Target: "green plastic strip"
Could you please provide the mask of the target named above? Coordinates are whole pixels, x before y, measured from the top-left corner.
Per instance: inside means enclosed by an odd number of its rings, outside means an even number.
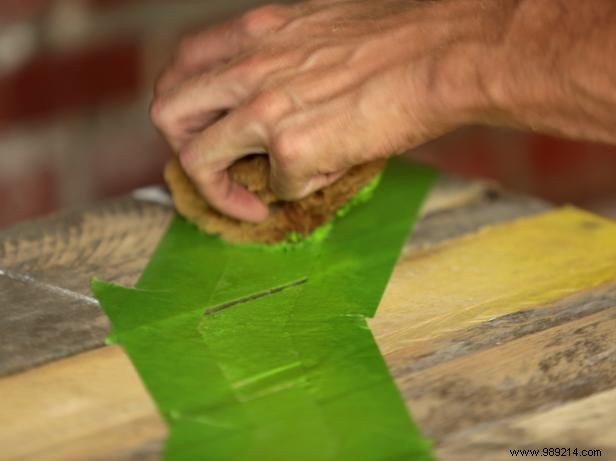
[[[244,246],[234,246],[204,234],[178,217],[173,221],[134,290],[94,279],[92,288],[113,324],[110,340],[123,345],[171,429],[163,458],[168,461],[200,460],[341,461],[431,460],[429,444],[414,426],[365,320],[373,316],[397,259],[435,175],[432,170],[397,160],[391,161],[372,199],[336,222],[326,239],[286,251],[271,251]]]

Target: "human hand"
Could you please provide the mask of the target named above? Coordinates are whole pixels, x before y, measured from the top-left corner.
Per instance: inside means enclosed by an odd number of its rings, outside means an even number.
[[[227,170],[234,161],[250,153],[269,154],[271,188],[280,199],[296,200],[337,180],[349,167],[404,151],[466,123],[474,121],[482,104],[480,58],[492,28],[484,12],[503,8],[504,2],[485,2],[478,0],[427,2],[404,0],[314,0],[294,5],[272,5],[258,8],[188,37],[182,42],[174,59],[159,80],[151,110],[152,119],[181,158],[182,165],[206,200],[220,211],[241,220],[258,221],[267,217],[267,207],[249,192],[231,180]]]

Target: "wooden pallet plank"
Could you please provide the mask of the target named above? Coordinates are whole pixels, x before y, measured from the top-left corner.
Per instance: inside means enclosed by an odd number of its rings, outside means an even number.
[[[414,342],[408,347],[399,349],[386,355],[389,367],[395,377],[401,377],[460,357],[494,347],[525,336],[543,331],[557,326],[616,306],[616,283],[608,283],[570,295],[558,300],[533,309],[514,312],[465,329],[419,342]]]
[[[583,398],[616,386],[616,346],[616,305],[597,313],[536,333],[474,353],[469,354],[414,373],[409,373],[399,377],[397,382],[416,418],[428,435],[439,439],[451,433],[545,407]]]
[[[579,459],[616,460],[616,388],[586,398],[534,414],[520,416],[498,424],[455,434],[446,438],[437,450],[437,456],[440,461],[506,461],[514,459],[509,450],[518,449],[570,448],[572,452],[577,447],[578,455],[551,457],[544,457],[544,459],[572,460]],[[582,449],[601,450],[593,456],[582,457]]]
[[[98,304],[82,295],[66,290],[59,290],[55,287],[50,287],[27,278],[4,275],[0,275],[0,302],[2,317],[0,325],[0,376],[13,373],[54,360],[59,359],[100,346],[109,329],[109,322],[100,312]]]
[[[396,378],[418,422],[425,432],[436,439],[437,444],[458,432],[502,423],[503,418],[509,418],[584,397],[616,385],[616,373],[613,366],[616,329],[616,308],[611,308],[499,345]],[[0,443],[5,449],[0,459],[13,461],[31,459],[48,460],[142,459],[143,455],[154,456],[166,434],[147,393],[122,350],[116,347],[110,346],[56,362],[0,380],[0,394],[6,399],[1,420]],[[73,447],[74,453],[63,452],[59,447]]]
[[[422,340],[513,312],[529,309],[605,282],[616,280],[616,224],[606,219],[572,208],[564,208],[530,218],[505,223],[454,239],[405,256],[397,264],[379,307],[377,316],[369,322],[382,350],[385,354]]]
[[[409,242],[411,248],[419,248],[426,247],[473,232],[485,227],[520,218],[527,217],[550,210],[552,206],[540,200],[508,193],[496,188],[485,186],[480,193],[476,192],[472,199],[458,206],[440,207],[440,201],[437,194],[432,204],[427,203],[429,213],[424,214],[418,223]],[[449,198],[451,205],[456,204],[458,200],[455,195]]]
[[[124,198],[99,205],[90,210],[72,212],[25,224],[0,232],[0,270],[5,288],[0,293],[0,312],[5,316],[0,326],[0,338],[6,338],[0,345],[0,376],[12,373],[104,345],[108,322],[103,313],[94,303],[89,290],[89,281],[93,275],[127,285],[133,285],[144,267],[171,217],[171,210],[167,207],[130,198]],[[448,228],[451,236],[492,221],[534,212],[542,207],[532,200],[500,195],[480,184],[457,181],[442,180],[427,202],[418,226],[419,234],[426,221],[429,229]],[[453,212],[468,217],[459,227],[454,226],[448,216]],[[423,245],[429,241],[429,233],[424,232]],[[33,328],[42,333],[32,335]]]
[[[172,216],[172,210],[167,207],[126,197],[100,204],[91,209],[70,212],[23,224],[0,232],[0,269],[16,274],[26,275],[39,282],[90,296],[89,282],[93,275],[130,285],[135,283],[165,230]]]
[[[123,453],[145,453],[148,446],[160,447],[160,442],[166,435],[166,429],[129,359],[118,346],[108,346],[1,379],[0,384],[0,395],[2,399],[2,410],[0,414],[0,461],[27,461],[32,460],[61,461],[108,459]]]

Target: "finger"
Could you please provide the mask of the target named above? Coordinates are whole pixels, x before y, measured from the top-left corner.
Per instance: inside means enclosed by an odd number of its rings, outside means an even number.
[[[267,56],[268,55],[253,54],[226,66],[224,70],[216,71],[190,78],[171,91],[156,98],[151,109],[151,115],[154,122],[172,145],[178,150],[197,133],[201,131],[214,122],[223,114],[239,106],[254,95],[266,79],[296,64],[301,58],[300,54],[287,53],[287,54]]]
[[[352,166],[361,162],[354,153],[345,148],[346,129],[351,126],[350,117],[345,112],[334,111],[330,113],[319,106],[308,106],[286,119],[279,127],[279,132],[275,134],[270,153],[270,186],[277,197],[284,200],[298,200],[336,181]],[[357,132],[354,136],[361,136],[361,132]]]
[[[318,178],[324,173],[340,172],[374,159],[385,157],[399,151],[408,141],[406,133],[396,128],[402,126],[406,123],[399,101],[393,99],[387,100],[370,85],[362,90],[363,97],[361,102],[354,94],[343,94],[320,103],[306,104],[301,111],[297,111],[284,120],[273,135],[272,150],[270,154],[272,188],[278,197],[288,200],[299,199],[312,192],[324,183],[329,183]]]
[[[195,136],[217,120],[226,112],[238,106],[244,97],[244,91],[241,90],[241,86],[227,79],[215,78],[210,75],[206,75],[193,78],[185,82],[174,91],[155,99],[150,109],[150,115],[154,123],[174,149],[178,151]]]
[[[348,170],[344,170],[330,173],[321,173],[311,177],[306,178],[289,176],[280,174],[275,168],[270,168],[270,187],[275,196],[280,199],[292,201],[301,199],[338,181],[341,177],[345,175]]]
[[[235,161],[251,153],[265,153],[264,140],[259,130],[251,128],[251,124],[241,123],[240,117],[235,114],[231,114],[207,129],[191,142],[180,154],[180,159],[185,170],[191,178],[199,191],[209,204],[222,213],[239,220],[254,222],[260,222],[268,216],[268,208],[253,194],[237,183],[231,180],[228,169]]]
[[[156,85],[157,94],[164,93],[195,73],[201,72],[241,54],[255,43],[255,39],[278,27],[283,23],[287,8],[280,5],[269,5],[248,11],[242,15],[223,22],[184,39],[180,45],[172,64],[163,72]]]
[[[208,173],[198,173],[194,180],[200,192],[206,199],[210,205],[222,213],[237,220],[251,222],[260,222],[267,218],[269,212],[267,206],[256,196],[237,183],[231,180],[230,176],[227,170]]]
[[[240,53],[245,45],[238,31],[234,30],[234,21],[227,21],[185,38],[181,42],[169,66],[163,71],[156,84],[156,93],[160,94],[170,90],[184,80],[213,65]]]

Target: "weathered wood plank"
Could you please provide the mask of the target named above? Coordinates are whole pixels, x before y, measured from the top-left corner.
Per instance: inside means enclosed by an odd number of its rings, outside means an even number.
[[[415,417],[428,436],[440,439],[451,433],[516,415],[583,398],[616,386],[616,346],[616,304],[609,308],[567,323],[448,361],[416,372],[398,374],[396,380]],[[397,356],[388,358],[391,363],[405,359]]]
[[[75,461],[108,460],[115,457],[136,460],[155,454],[159,450],[161,441],[166,435],[166,429],[155,408],[128,358],[119,347],[108,346],[1,379],[0,384],[0,395],[2,399],[2,410],[0,414],[0,458],[4,461]]]
[[[418,223],[409,242],[410,246],[414,248],[425,247],[472,232],[476,231],[483,227],[532,215],[549,210],[552,206],[540,200],[508,193],[496,188],[485,185],[481,190],[475,190],[475,194],[465,203],[455,207],[439,208],[437,199],[433,204],[433,208],[426,213]],[[455,203],[455,196],[450,199]]]
[[[417,251],[410,251],[402,257],[395,268],[379,307],[377,316],[369,322],[383,353],[387,354],[426,339],[514,312],[533,308],[603,283],[616,280],[616,225],[608,220],[572,208],[564,208],[535,217],[508,222]]]
[[[89,283],[92,275],[126,285],[134,284],[163,233],[172,215],[171,208],[130,198],[124,198],[97,205],[92,209],[66,213],[30,223],[25,223],[0,232],[0,273],[4,274],[0,294],[0,311],[4,316],[0,329],[0,355],[0,376],[11,373],[103,345],[108,321],[90,296]],[[529,199],[514,198],[495,192],[484,184],[444,178],[440,181],[425,206],[417,231],[424,245],[434,236],[440,238],[466,232],[488,223],[538,211],[546,206]],[[450,220],[450,212],[467,218]],[[42,332],[33,336],[32,331]]]
[[[543,458],[563,460],[585,459],[616,460],[616,388],[577,401],[531,415],[523,415],[497,424],[460,432],[444,438],[436,451],[439,461],[506,461],[514,459],[509,450],[516,449],[569,448],[573,451],[577,447],[579,456],[560,456]],[[601,450],[600,454],[582,458],[582,449]]]
[[[0,324],[0,376],[12,373],[53,360],[60,359],[81,351],[99,347],[109,329],[109,322],[100,312],[98,304],[88,298],[67,290],[62,291],[55,287],[50,287],[28,278],[20,277],[12,278],[5,274],[0,276],[0,301],[2,320]]]
[[[125,199],[105,205],[95,211],[70,214],[70,219],[58,217],[34,226],[24,225],[0,233],[0,301],[7,301],[12,307],[0,328],[0,361],[8,363],[0,372],[13,372],[49,361],[46,365],[0,379],[0,395],[9,397],[0,424],[10,430],[0,432],[0,446],[9,446],[0,459],[143,461],[156,459],[166,432],[147,394],[123,352],[115,347],[104,347],[88,352],[81,351],[102,346],[107,324],[103,315],[89,298],[88,281],[93,274],[130,285],[136,280],[171,216],[170,209],[161,206]],[[529,382],[546,372],[539,366],[527,371],[525,354],[512,354],[507,363],[507,346],[536,335],[557,337],[573,328],[591,328],[585,336],[596,345],[598,338],[613,342],[613,316],[603,323],[594,317],[613,311],[614,287],[599,287],[546,309],[533,310],[495,320],[485,327],[475,327],[429,344],[417,343],[411,348],[400,348],[385,357],[413,405],[420,401],[419,421],[429,434],[435,435],[438,442],[455,433],[484,423],[501,424],[502,413],[492,412],[486,417],[477,401],[484,390],[476,380],[464,402],[470,406],[472,418],[461,418],[460,426],[446,427],[451,403],[446,397],[448,392],[461,392],[454,380],[463,377],[467,362],[481,372],[482,360],[495,360],[501,377],[506,375],[502,364],[528,373],[520,375]],[[416,231],[417,240],[408,250],[403,259],[411,258],[417,248],[475,230],[483,226],[545,210],[545,204],[475,186],[472,192],[463,188],[463,197],[448,190],[449,198],[437,197],[427,207]],[[492,404],[500,398],[506,399],[520,387],[522,394],[530,387],[523,382],[495,389],[490,396]],[[567,371],[561,371],[551,391],[565,393],[571,388]],[[614,381],[605,365],[610,356],[604,350],[597,369],[600,377]],[[532,339],[530,356],[536,363],[546,340]],[[545,349],[554,357],[560,352],[567,358],[570,349],[555,344]],[[539,408],[510,405],[510,416]],[[6,333],[15,335],[9,341],[20,346],[20,354],[3,342]],[[36,327],[45,332],[39,338],[26,334]],[[583,343],[578,349],[581,359],[589,357]],[[431,385],[443,394],[433,395]],[[596,386],[587,392],[603,389]],[[578,398],[582,393],[564,399]]]
[[[470,354],[488,349],[528,335],[540,332],[557,326],[616,306],[616,283],[608,283],[563,298],[533,309],[514,312],[459,331],[420,342],[413,343],[410,347],[400,349],[386,356],[390,369],[395,376],[400,377]]]
[[[92,275],[130,286],[135,283],[165,230],[173,214],[170,207],[126,197],[96,205],[90,209],[64,213],[22,224],[0,231],[0,269],[26,275],[46,284],[60,287],[86,295],[90,295],[89,282]],[[442,213],[455,208],[484,201],[487,186],[474,182],[441,180],[430,196],[423,210],[424,216],[436,212]],[[524,199],[515,205],[523,209],[525,200],[529,214],[537,205],[531,199]],[[477,217],[477,226],[491,218]],[[496,220],[502,220],[503,216],[496,216]],[[466,232],[466,228],[458,232]]]
[[[28,276],[41,283],[90,296],[89,282],[93,275],[125,284],[132,285],[137,280],[172,216],[172,210],[168,207],[136,200],[129,197],[100,204],[91,209],[56,215],[46,219],[21,224],[0,232],[0,270]]]
[[[387,358],[396,376],[396,381],[403,391],[418,423],[445,450],[459,440],[456,435],[500,426],[511,417],[527,418],[530,413],[584,397],[616,385],[616,372],[613,366],[616,329],[616,308],[609,308],[535,333],[525,335],[525,319],[521,318],[520,338],[426,368],[416,372],[398,374],[398,364],[407,362],[398,352]],[[4,446],[4,459],[8,461],[32,459],[46,460],[119,461],[154,459],[165,436],[165,430],[147,394],[122,350],[117,347],[104,347],[0,380],[0,393],[6,400],[0,420],[0,446]],[[534,441],[533,437],[523,438],[518,435],[507,442],[520,444]],[[507,321],[493,326],[508,331],[512,328]],[[573,444],[576,440],[566,438],[563,432],[560,444]],[[569,420],[568,431],[575,431],[577,422]],[[594,430],[600,433],[601,426],[597,425]],[[60,447],[72,447],[69,452]]]

